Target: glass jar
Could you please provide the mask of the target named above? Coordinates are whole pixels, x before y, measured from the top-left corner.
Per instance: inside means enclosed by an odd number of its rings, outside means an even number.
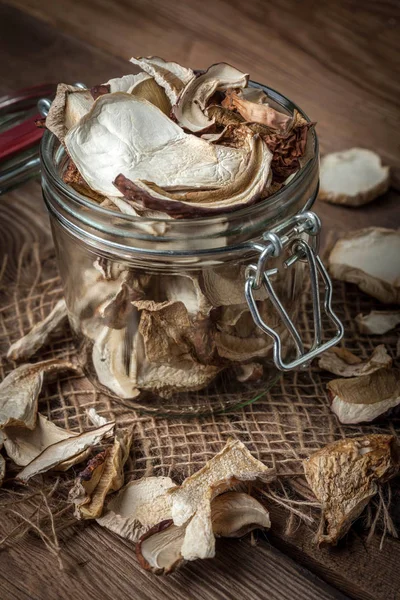
[[[314,253],[319,227],[318,219],[309,211],[318,191],[318,143],[314,132],[314,156],[281,190],[264,200],[240,210],[219,216],[179,220],[138,218],[105,208],[75,191],[63,182],[62,175],[67,163],[66,153],[55,137],[48,132],[44,136],[41,149],[43,195],[49,211],[54,241],[71,325],[84,369],[91,380],[102,391],[134,408],[159,415],[199,414],[236,408],[254,401],[266,392],[283,370],[306,365],[308,360],[339,340],[342,332],[335,316],[336,335],[324,345],[317,330],[314,344],[307,356],[295,328],[307,262],[312,277],[322,274],[326,289],[326,307],[330,310],[329,281]],[[297,107],[272,89],[252,83],[265,91],[273,104],[291,115]],[[318,294],[314,293],[314,311],[317,328],[320,317]]]

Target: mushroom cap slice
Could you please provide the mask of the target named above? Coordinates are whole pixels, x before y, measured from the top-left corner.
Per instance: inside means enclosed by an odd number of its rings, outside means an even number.
[[[214,535],[217,537],[241,537],[254,529],[265,528],[270,528],[271,524],[268,511],[264,506],[249,494],[233,491],[222,494],[213,500],[211,507],[211,516]]]
[[[159,86],[163,88],[172,105],[175,104],[182,90],[189,81],[195,77],[194,72],[190,69],[182,66],[174,62],[168,62],[159,57],[131,57],[130,62],[139,66],[145,72],[153,77]]]
[[[66,134],[70,128],[77,124],[80,120],[90,109],[95,103],[90,90],[82,90],[81,88],[61,83],[57,87],[56,95],[50,107],[46,120],[46,128],[54,134],[63,143]]]
[[[178,122],[183,128],[196,133],[202,132],[210,127],[215,121],[205,113],[208,101],[213,94],[218,91],[224,91],[230,88],[241,88],[246,86],[248,82],[248,75],[226,63],[217,63],[208,68],[206,72],[191,80],[182,91],[176,104],[173,108],[173,114]]]
[[[336,379],[329,382],[327,386],[331,399],[331,409],[342,424],[355,424],[365,422],[370,422],[383,415],[400,404],[400,371],[383,368],[368,375],[347,379]]]
[[[344,348],[333,348],[325,352],[319,360],[318,365],[321,368],[342,377],[354,377],[368,375],[382,368],[389,368],[392,364],[392,360],[383,343],[375,348],[371,356],[368,360],[362,360]]]
[[[370,202],[387,191],[390,183],[389,166],[382,166],[380,157],[373,151],[361,148],[353,148],[345,151],[329,154],[322,158],[320,170],[320,189],[318,199],[337,204],[352,206],[359,206]]]
[[[372,311],[365,315],[360,314],[355,317],[355,321],[361,334],[382,335],[395,328],[400,322],[400,310],[396,311]]]
[[[328,261],[330,274],[333,278],[357,284],[361,290],[384,303],[400,303],[400,230],[372,227],[349,233],[337,241],[330,254]]]
[[[130,94],[117,93],[100,96],[89,113],[73,128],[68,132],[65,141],[68,152],[83,177],[92,189],[106,196],[124,195],[114,187],[113,182],[120,173],[130,180],[148,180],[167,189],[180,190],[197,188],[205,190],[218,188],[235,182],[249,167],[250,152],[248,147],[236,148],[214,145],[192,135],[185,134],[182,129],[155,106]]]

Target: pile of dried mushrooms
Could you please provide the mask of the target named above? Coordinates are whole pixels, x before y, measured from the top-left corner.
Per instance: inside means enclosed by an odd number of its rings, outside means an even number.
[[[202,74],[196,74],[190,69],[157,57],[130,59],[143,72],[123,76],[85,90],[60,83],[45,123],[65,147],[70,160],[63,177],[65,182],[102,206],[140,218],[161,218],[165,221],[143,222],[143,230],[162,237],[167,220],[224,214],[255,203],[275,193],[313,156],[313,126],[296,111],[291,115],[276,111],[265,91],[248,85],[249,75],[225,63],[214,64]],[[137,269],[100,257],[81,272],[81,298],[69,307],[72,327],[85,339],[89,368],[103,387],[117,397],[134,399],[149,392],[166,399],[175,393],[202,390],[229,368],[238,382],[263,381],[266,357],[271,355],[272,342],[254,325],[244,297],[244,265],[230,263],[223,266],[152,275],[150,269]],[[263,294],[258,293],[259,311],[267,316],[271,326],[278,325],[274,311]],[[289,295],[292,281],[286,281],[286,288]],[[19,355],[16,347],[10,355]]]

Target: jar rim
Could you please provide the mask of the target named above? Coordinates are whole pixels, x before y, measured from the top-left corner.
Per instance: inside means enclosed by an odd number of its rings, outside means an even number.
[[[76,191],[62,180],[53,159],[55,151],[63,151],[63,147],[53,133],[46,131],[43,136],[40,148],[41,165],[50,182],[63,196],[68,198],[76,208],[90,210],[93,215],[116,217],[124,223],[141,224],[163,224],[163,223],[186,226],[190,224],[203,224],[207,226],[211,226],[229,218],[242,219],[247,218],[267,208],[273,212],[278,206],[282,211],[290,201],[291,194],[313,170],[318,159],[319,144],[317,135],[314,129],[313,133],[314,147],[313,157],[302,167],[298,171],[290,182],[270,196],[251,205],[229,212],[205,216],[180,219],[172,219],[168,217],[141,217],[118,212],[101,206],[86,196]],[[296,109],[306,121],[311,123],[310,119],[300,107],[285,96],[272,88],[250,80],[248,86],[260,89],[266,93],[274,102],[292,115]]]

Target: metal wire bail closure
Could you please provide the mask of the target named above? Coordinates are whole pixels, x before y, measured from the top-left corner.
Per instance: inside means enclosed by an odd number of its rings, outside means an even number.
[[[328,274],[318,254],[318,235],[321,227],[321,223],[317,215],[310,210],[294,216],[263,235],[264,244],[254,243],[253,248],[260,253],[257,264],[251,264],[246,268],[245,296],[252,316],[257,326],[274,340],[273,355],[274,362],[277,368],[282,371],[289,371],[306,367],[316,357],[338,343],[343,337],[344,329],[342,324],[332,309],[332,284]],[[291,247],[292,253],[284,263],[284,267],[289,267],[299,260],[305,261],[308,265],[310,274],[313,309],[314,339],[311,349],[306,351],[300,336],[288,314],[278,297],[269,278],[279,273],[277,268],[267,270],[267,262],[272,257],[279,257],[287,246]],[[264,322],[259,313],[254,296],[254,291],[260,288],[264,286],[270,300],[290,334],[295,345],[297,356],[293,361],[285,363],[282,358],[282,341],[278,333]],[[321,307],[319,288],[320,278],[324,285],[324,312],[336,328],[336,334],[326,342],[322,343],[322,330]],[[307,233],[314,242],[314,250],[309,243],[300,237],[302,233]]]

